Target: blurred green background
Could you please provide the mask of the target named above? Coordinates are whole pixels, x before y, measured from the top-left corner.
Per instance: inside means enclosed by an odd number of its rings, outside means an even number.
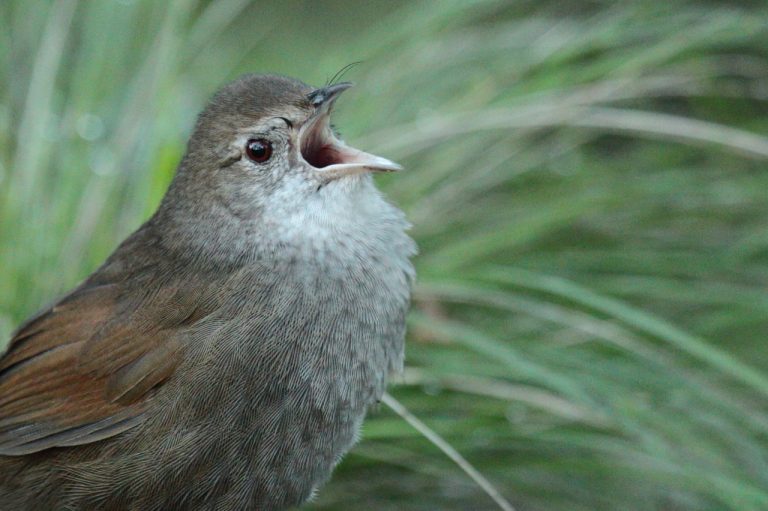
[[[278,72],[320,85],[348,62],[363,61],[344,76],[358,83],[337,106],[336,124],[352,144],[402,162],[409,171],[379,180],[386,193],[407,212],[421,250],[404,374],[391,389],[392,394],[459,451],[519,510],[768,510],[768,7],[764,1],[441,1],[437,2],[275,1],[3,1],[0,5],[0,329],[3,341],[22,319],[87,275],[154,210],[173,174],[194,119],[212,90],[243,72]],[[364,437],[309,508],[317,510],[497,510],[493,501],[425,437],[384,406],[365,423]]]

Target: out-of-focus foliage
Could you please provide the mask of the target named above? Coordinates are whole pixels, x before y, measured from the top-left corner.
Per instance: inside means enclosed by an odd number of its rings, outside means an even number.
[[[156,206],[175,169],[195,115],[214,88],[245,71],[279,71],[319,85],[350,61],[364,61],[346,75],[359,85],[339,102],[336,123],[352,143],[402,162],[409,171],[379,182],[410,217],[421,252],[417,262],[420,277],[410,322],[408,368],[391,393],[457,449],[521,510],[768,510],[768,54],[768,12],[763,2],[529,1],[352,2],[144,1],[6,1],[0,4],[0,327],[4,340],[21,319],[92,271]],[[310,508],[317,509],[435,510],[494,509],[494,503],[433,445],[384,408],[367,420],[363,439]]]

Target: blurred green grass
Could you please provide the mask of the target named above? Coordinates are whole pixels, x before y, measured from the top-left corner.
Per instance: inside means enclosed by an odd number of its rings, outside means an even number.
[[[156,206],[175,169],[195,115],[214,88],[243,72],[279,71],[319,85],[348,62],[363,61],[346,76],[359,84],[338,106],[336,123],[351,143],[401,161],[409,172],[379,181],[391,198],[406,210],[421,250],[405,372],[391,393],[453,445],[520,510],[768,510],[768,228],[768,12],[762,2],[526,1],[357,2],[143,1],[7,1],[0,4],[0,200],[0,333],[5,340],[18,322],[92,271]],[[363,439],[310,509],[495,509],[492,501],[428,441],[384,408],[367,420]]]

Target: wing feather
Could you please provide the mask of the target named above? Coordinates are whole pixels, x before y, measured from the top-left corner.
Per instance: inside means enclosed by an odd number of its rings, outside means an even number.
[[[194,286],[188,282],[181,286],[168,286],[152,294],[137,286],[132,290],[117,284],[102,284],[80,288],[47,310],[31,319],[18,330],[0,361],[0,455],[23,455],[51,448],[91,443],[124,432],[141,422],[150,391],[171,377],[182,356],[182,346],[178,334],[179,328],[205,315],[194,298]]]

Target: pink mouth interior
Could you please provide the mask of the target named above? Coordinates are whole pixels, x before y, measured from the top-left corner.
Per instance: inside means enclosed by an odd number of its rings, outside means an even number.
[[[326,119],[319,119],[304,136],[301,142],[301,153],[306,162],[316,168],[323,168],[332,165],[342,163],[347,163],[346,155],[334,143],[333,139],[327,135]]]
[[[310,147],[309,150],[303,152],[305,160],[311,165],[317,168],[323,168],[335,164],[344,163],[341,153],[332,145],[323,145],[319,147]]]

